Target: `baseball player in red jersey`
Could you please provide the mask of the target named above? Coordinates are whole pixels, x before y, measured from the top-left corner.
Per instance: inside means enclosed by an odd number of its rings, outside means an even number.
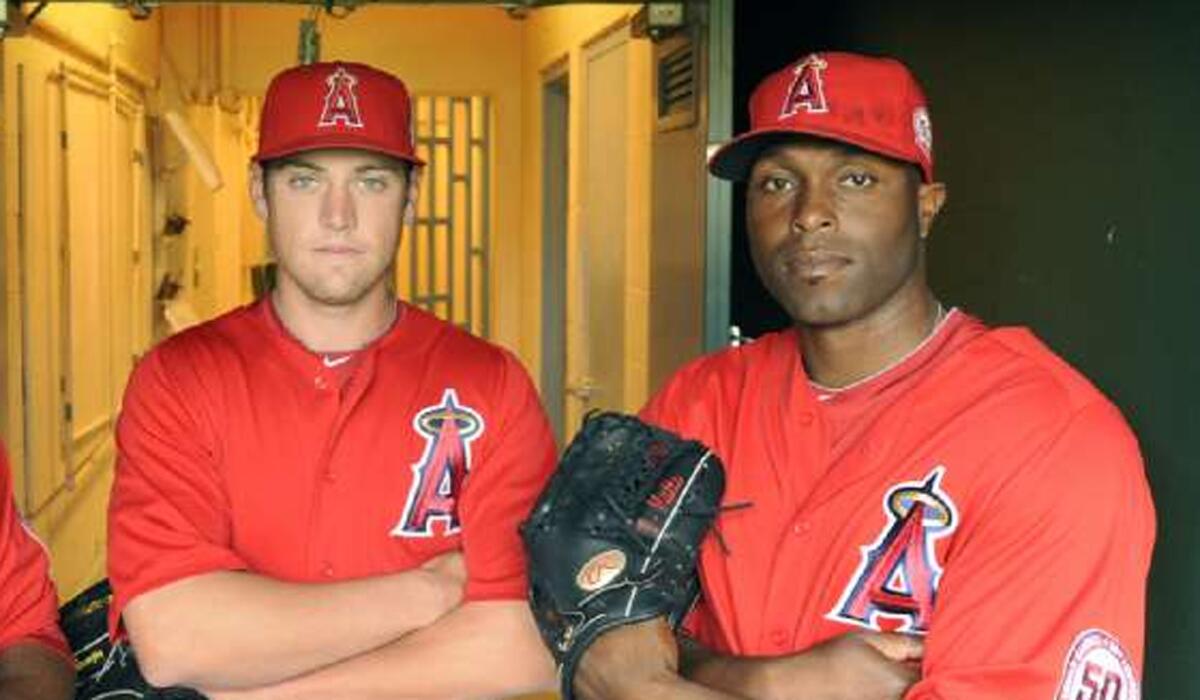
[[[74,666],[64,635],[60,629],[55,588],[49,577],[49,563],[46,550],[26,526],[14,504],[10,468],[4,447],[0,444],[0,700],[66,700],[73,697]]]
[[[517,528],[553,467],[555,446],[527,373],[512,355],[394,298],[389,284],[403,218],[413,205],[422,164],[413,151],[410,98],[401,80],[365,65],[340,62],[293,67],[275,77],[264,100],[258,152],[251,165],[251,196],[266,225],[278,266],[278,284],[269,298],[171,337],[142,359],[129,382],[117,431],[119,455],[110,509],[109,570],[115,597],[109,620],[112,634],[128,633],[147,679],[157,685],[189,685],[214,698],[491,698],[553,685],[553,671],[524,602],[526,573]]]
[[[717,177],[745,182],[750,248],[759,276],[793,320],[795,327],[698,360],[681,370],[643,410],[643,418],[710,444],[727,465],[726,503],[749,503],[719,518],[720,538],[707,541],[701,555],[702,600],[687,622],[681,664],[661,622],[626,628],[602,637],[584,658],[576,683],[592,697],[906,698],[910,700],[1135,700],[1140,697],[1145,584],[1154,536],[1154,513],[1136,441],[1119,412],[1103,395],[1024,328],[993,328],[937,300],[926,282],[925,244],[946,192],[933,178],[933,135],[922,89],[899,61],[840,53],[809,55],[765,79],[751,98],[752,129],[715,152],[709,167]]]

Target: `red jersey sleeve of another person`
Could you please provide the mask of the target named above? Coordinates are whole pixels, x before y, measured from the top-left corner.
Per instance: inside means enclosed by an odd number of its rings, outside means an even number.
[[[922,680],[905,696],[909,700],[1008,700],[1016,698],[1135,700],[1139,697],[1144,635],[1145,587],[1154,535],[1154,512],[1137,443],[1116,408],[1099,398],[1077,409],[1063,429],[1045,446],[1039,459],[1015,474],[960,534],[956,550],[949,550],[927,641]]]
[[[510,353],[501,350],[504,359],[493,395],[494,404],[485,429],[485,438],[464,486],[460,512],[463,523],[462,545],[468,573],[464,599],[468,601],[503,599],[524,599],[527,595],[526,561],[518,527],[528,515],[555,465],[555,445],[549,425],[535,390],[524,369]]]
[[[49,577],[49,563],[45,549],[26,527],[14,505],[10,468],[4,449],[0,446],[0,651],[18,644],[37,643],[70,659],[70,653],[58,623],[57,598],[55,588]]]
[[[194,371],[188,362],[169,362],[163,345],[140,361],[128,383],[116,432],[118,450],[115,477],[109,507],[108,569],[114,595],[109,614],[110,633],[119,636],[119,619],[126,605],[138,595],[186,577],[221,570],[239,570],[248,568],[230,546],[232,534],[228,502],[217,468],[216,442],[200,402],[185,402],[180,387],[187,379],[171,375],[173,370],[185,372]]]

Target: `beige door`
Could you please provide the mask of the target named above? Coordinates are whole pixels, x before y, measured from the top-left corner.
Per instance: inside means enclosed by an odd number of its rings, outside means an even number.
[[[568,368],[566,434],[571,436],[586,411],[593,409],[623,409],[625,310],[625,250],[628,111],[627,96],[629,34],[627,28],[618,29],[585,50],[582,104],[581,202],[579,236],[570,270],[574,279],[569,283],[578,290],[574,331],[568,334]]]
[[[66,177],[67,244],[63,282],[69,292],[65,295],[66,343],[69,360],[65,385],[68,408],[65,412],[67,468],[72,475],[104,439],[113,422],[115,412],[112,341],[114,328],[112,232],[107,224],[111,200],[110,191],[114,184],[111,172],[110,135],[104,127],[108,120],[108,98],[97,88],[71,74],[65,74],[63,88],[64,112],[64,169]]]

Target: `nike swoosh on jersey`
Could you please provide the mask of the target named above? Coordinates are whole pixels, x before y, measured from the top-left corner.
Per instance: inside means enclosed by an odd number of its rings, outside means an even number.
[[[352,353],[335,358],[328,355],[323,355],[322,358],[323,365],[328,368],[335,368],[346,363],[353,357]]]

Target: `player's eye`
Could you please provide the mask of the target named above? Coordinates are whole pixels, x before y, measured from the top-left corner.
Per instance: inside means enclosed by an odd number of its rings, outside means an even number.
[[[775,174],[765,174],[758,179],[757,188],[763,192],[772,194],[786,192],[792,189],[796,185],[791,178]]]
[[[850,171],[841,176],[841,183],[855,189],[862,189],[870,186],[877,182],[878,178],[868,172],[860,171]]]
[[[385,175],[364,175],[360,177],[359,182],[361,188],[367,192],[376,193],[385,191],[389,187],[391,180]]]
[[[314,173],[302,171],[297,171],[289,174],[286,181],[288,186],[292,189],[303,191],[314,189],[317,185],[319,181]]]

